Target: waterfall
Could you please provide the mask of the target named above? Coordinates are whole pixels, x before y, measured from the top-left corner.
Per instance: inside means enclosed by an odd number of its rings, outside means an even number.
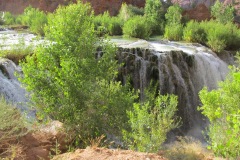
[[[197,107],[201,104],[198,95],[199,91],[205,86],[210,90],[217,88],[217,82],[224,80],[228,72],[228,65],[219,58],[209,49],[199,44],[182,43],[162,41],[163,42],[144,42],[140,41],[136,43],[120,45],[119,54],[118,52],[119,57],[124,64],[124,72],[120,75],[124,77],[130,74],[131,82],[136,89],[140,89],[142,97],[144,88],[153,80],[157,82],[161,94],[174,94],[178,96],[178,114],[181,118],[183,123],[180,129],[183,134],[198,138],[202,138],[201,130],[205,129],[206,123],[205,119],[198,110]],[[143,43],[143,47],[141,47],[141,43]]]
[[[15,73],[21,74],[21,69],[18,67],[10,60],[2,58],[0,58],[0,95],[4,97],[7,101],[12,103],[18,107],[22,112],[29,111],[29,108],[27,108],[26,104],[28,101],[27,96],[26,98],[26,93],[25,89],[22,88],[20,83],[17,79],[15,75]]]

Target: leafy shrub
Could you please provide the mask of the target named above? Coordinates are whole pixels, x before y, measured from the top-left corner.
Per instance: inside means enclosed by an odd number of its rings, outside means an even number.
[[[15,17],[9,12],[4,12],[3,21],[5,25],[11,25],[15,24]]]
[[[31,31],[34,33],[38,34],[42,36],[44,35],[44,28],[48,21],[47,16],[44,12],[39,10],[40,9],[33,8],[30,6],[25,9],[23,14],[18,17],[16,21],[20,24],[27,25],[29,26]]]
[[[121,21],[125,22],[126,21],[134,16],[138,15],[143,16],[144,14],[144,12],[142,8],[139,8],[135,6],[129,5],[125,4],[127,3],[122,3],[121,9],[120,10],[118,16],[119,17]]]
[[[216,21],[221,22],[219,23],[225,24],[233,21],[234,17],[234,7],[230,5],[226,5],[222,3],[218,0],[217,0],[213,6],[211,8],[211,15],[216,18]]]
[[[139,8],[136,6],[134,6],[130,4],[131,5],[128,5],[129,10],[134,14],[132,15],[138,15],[143,16],[144,14],[144,9],[143,8]]]
[[[179,25],[167,25],[165,26],[165,30],[164,37],[170,40],[175,40],[177,41],[182,39],[183,33],[183,27],[180,23]]]
[[[124,36],[134,37],[137,38],[148,39],[151,33],[151,30],[149,26],[148,25],[149,20],[148,22],[148,20],[141,16],[136,16],[130,19],[126,22],[125,23],[123,27],[123,32]]]
[[[167,21],[167,25],[165,26],[165,30],[164,37],[170,40],[181,40],[183,35],[183,25],[181,23],[182,17],[182,13],[181,15],[182,10],[180,6],[178,5],[174,5],[169,7],[166,14],[165,15]]]
[[[146,2],[144,10],[144,14],[147,19],[148,19],[149,23],[148,25],[150,25],[152,32],[152,34],[162,34],[164,30],[164,26],[165,22],[164,17],[164,10],[161,1],[157,0],[146,0]]]
[[[203,114],[209,119],[210,123],[208,134],[210,139],[209,144],[210,142],[210,147],[214,152],[217,156],[221,156],[229,158],[236,158],[240,156],[240,145],[239,147],[240,141],[239,137],[240,129],[240,108],[239,110],[240,102],[239,94],[240,92],[240,72],[239,68],[233,67],[231,70],[230,76],[223,82],[219,83],[219,88],[216,90],[209,91],[205,88],[201,90],[199,94],[202,104],[203,104],[201,108]]]
[[[158,152],[161,147],[161,145],[166,139],[166,134],[172,129],[176,128],[178,125],[178,123],[174,117],[177,110],[177,97],[173,95],[159,96],[155,98],[152,94],[145,102],[139,103],[135,103],[133,109],[128,111],[127,112],[129,118],[129,122],[131,129],[130,131],[123,131],[124,138],[126,142],[128,142],[130,148],[138,151],[145,152]]]
[[[181,24],[182,18],[182,10],[180,6],[175,4],[175,5],[169,7],[166,14],[165,13],[165,17],[167,21],[167,25],[177,25]]]
[[[199,22],[191,21],[190,22],[189,21],[183,31],[183,38],[185,41],[192,42],[197,42],[202,44],[206,43],[206,35],[205,31],[202,27]]]
[[[122,33],[122,26],[123,22],[117,17],[111,17],[108,12],[105,12],[104,14],[96,16],[94,19],[95,30],[96,29],[98,33],[98,35],[100,35],[101,36],[105,34],[114,35],[121,35]]]
[[[207,35],[207,42],[206,44],[212,49],[217,52],[221,52],[223,50],[227,48],[230,49],[238,49],[239,47],[240,38],[239,34],[239,30],[238,30],[236,25],[232,23],[223,24],[213,20],[212,20],[208,22],[202,22],[201,24],[203,27]]]
[[[32,100],[39,110],[44,113],[55,119],[62,121],[66,127],[73,131],[76,135],[75,145],[79,145],[85,147],[90,144],[84,144],[79,142],[88,142],[88,139],[95,138],[107,133],[117,135],[121,134],[121,129],[127,127],[127,119],[126,110],[132,106],[135,96],[132,92],[129,91],[127,86],[122,86],[120,82],[113,81],[117,75],[119,66],[115,59],[116,48],[97,37],[94,31],[93,17],[93,13],[89,4],[84,4],[77,0],[77,3],[59,7],[49,18],[49,22],[45,32],[47,38],[57,42],[50,45],[40,46],[32,56],[28,56],[25,62],[21,64],[24,76],[21,80],[31,92]],[[96,60],[96,55],[98,44],[102,47],[103,56]]]
[[[0,121],[1,119],[0,128],[0,157],[2,158],[7,154],[13,154],[11,153],[5,153],[9,151],[10,151],[11,146],[11,142],[15,141],[15,140],[24,135],[27,133],[27,129],[25,127],[25,122],[19,111],[12,105],[6,102],[6,101],[2,96],[0,99]]]

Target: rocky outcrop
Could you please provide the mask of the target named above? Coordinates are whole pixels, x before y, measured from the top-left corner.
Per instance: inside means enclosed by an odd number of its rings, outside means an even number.
[[[193,19],[198,21],[209,20],[211,18],[211,14],[209,8],[207,8],[205,4],[202,3],[202,4],[197,5],[196,7],[192,9],[186,10],[183,12],[183,16],[184,16],[188,19]]]
[[[31,5],[33,7],[49,12],[53,12],[58,6],[59,5],[66,5],[72,2],[74,2],[77,0],[26,0],[0,0],[0,11],[9,11],[14,14],[21,14],[27,6]],[[111,15],[116,15],[121,6],[121,4],[125,2],[125,3],[134,5],[139,7],[143,7],[145,3],[145,0],[83,0],[83,2],[90,2],[96,14],[103,13],[103,12],[108,10],[109,11]]]

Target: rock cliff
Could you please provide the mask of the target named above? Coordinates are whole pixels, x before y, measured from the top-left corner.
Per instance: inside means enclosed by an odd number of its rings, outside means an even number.
[[[42,10],[50,12],[54,11],[58,6],[59,5],[66,5],[72,2],[77,1],[75,0],[0,0],[0,11],[9,11],[14,14],[21,14],[27,6],[31,5],[32,6],[36,8],[40,8]],[[121,4],[125,2],[125,3],[134,5],[139,7],[143,7],[145,3],[145,0],[83,0],[83,2],[90,2],[96,14],[102,13],[107,10],[109,11],[111,15],[116,15],[118,11],[121,6]]]

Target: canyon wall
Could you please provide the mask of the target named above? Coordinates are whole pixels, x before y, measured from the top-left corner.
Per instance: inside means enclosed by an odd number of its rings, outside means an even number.
[[[45,11],[50,12],[54,11],[58,6],[59,5],[66,5],[72,2],[72,1],[75,2],[75,0],[0,0],[0,11],[9,11],[14,14],[19,14],[23,13],[24,9],[28,6],[30,5],[36,8],[40,8],[40,9]],[[90,2],[96,14],[102,13],[107,10],[109,11],[111,15],[116,15],[121,6],[121,4],[125,2],[125,3],[134,5],[139,7],[143,7],[145,3],[145,0],[83,0],[83,2]]]

